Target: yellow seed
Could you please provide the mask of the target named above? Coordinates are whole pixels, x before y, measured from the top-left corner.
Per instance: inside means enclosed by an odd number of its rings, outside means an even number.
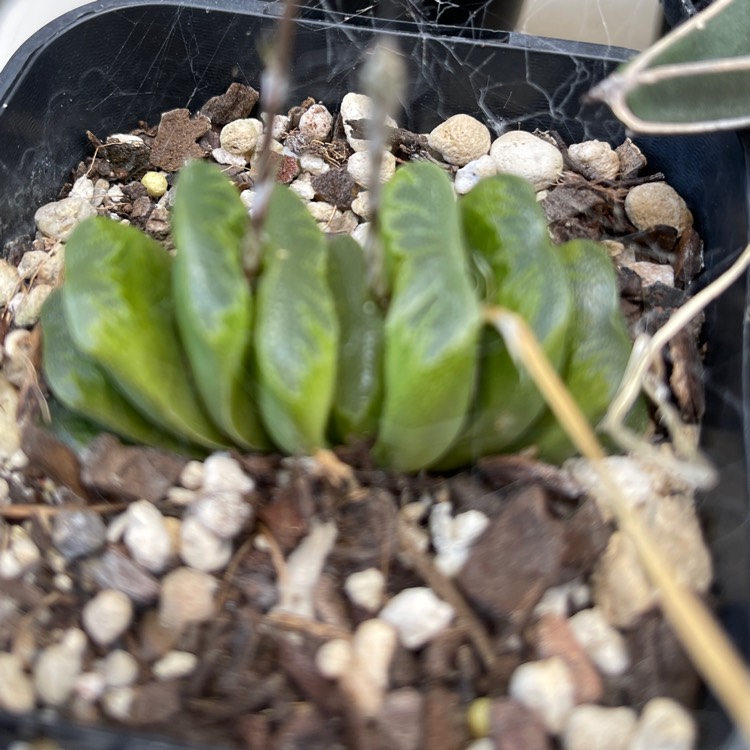
[[[474,700],[467,709],[466,718],[468,728],[472,737],[477,738],[487,737],[490,732],[490,710],[491,700],[487,697],[481,697]]]
[[[167,180],[165,175],[159,172],[149,171],[142,177],[141,182],[147,190],[148,194],[151,198],[160,198],[166,192],[168,185]]]

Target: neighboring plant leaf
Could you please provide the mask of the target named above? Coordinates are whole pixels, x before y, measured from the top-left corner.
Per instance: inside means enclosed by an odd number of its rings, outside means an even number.
[[[103,427],[114,432],[126,439],[175,451],[184,450],[186,446],[162,431],[142,416],[112,383],[99,365],[76,348],[70,333],[64,311],[62,289],[56,289],[47,298],[41,312],[41,321],[43,333],[43,370],[46,382],[54,394],[64,406],[98,424],[100,432]]]
[[[100,365],[130,402],[152,421],[173,434],[209,448],[223,447],[228,443],[211,423],[201,408],[177,334],[171,298],[171,257],[157,242],[135,228],[96,216],[76,227],[66,245],[63,297],[66,317],[75,346]]]
[[[619,305],[619,291],[611,260],[603,246],[588,240],[573,240],[557,248],[573,291],[574,299],[574,312],[570,335],[570,348],[563,374],[564,383],[589,423],[595,426],[601,420],[620,384],[628,362],[632,346]],[[535,444],[543,460],[559,463],[574,453],[574,449],[564,430],[550,412],[546,412],[522,440],[524,445]]]
[[[217,168],[205,162],[193,161],[180,171],[172,217],[173,238],[177,251],[172,272],[175,316],[197,389],[210,416],[219,428],[243,448],[260,449],[268,447],[268,440],[262,427],[254,399],[254,377],[251,367],[253,311],[250,287],[243,271],[243,242],[249,223],[246,209],[233,186]]]
[[[342,442],[352,437],[376,435],[382,397],[383,316],[368,290],[366,282],[367,273],[364,253],[359,244],[347,235],[339,235],[328,239],[328,280],[335,303],[340,332],[336,384],[331,416],[332,430],[336,439]]]
[[[379,434],[375,449],[378,459],[387,466],[404,471],[418,470],[432,463],[449,448],[462,426],[474,389],[477,365],[480,309],[467,266],[460,226],[459,212],[449,180],[439,167],[426,163],[413,163],[401,168],[384,188],[380,216],[383,244],[393,292],[385,324],[384,382],[385,394]]]
[[[674,30],[597,86],[589,95],[607,103],[618,118],[634,131],[648,133],[688,133],[740,128],[750,125],[750,4],[747,0],[717,0],[711,6]]]
[[[521,178],[511,175],[501,175],[482,181],[460,201],[464,233],[469,253],[479,267],[487,269],[483,285],[485,304],[500,306],[520,314],[526,319],[553,366],[560,368],[566,349],[567,335],[573,307],[572,293],[561,262],[549,239],[547,223],[530,184]],[[487,327],[483,330],[477,391],[467,422],[457,442],[440,462],[440,467],[455,467],[467,464],[478,456],[501,452],[517,440],[545,409],[545,402],[528,372],[514,362],[502,338],[494,328]]]
[[[292,454],[310,453],[325,446],[325,436],[336,380],[336,367],[339,333],[334,300],[327,281],[327,250],[325,238],[301,200],[285,186],[276,186],[271,196],[263,228],[265,239],[263,267],[258,283],[256,302],[255,346],[260,410],[266,429],[275,443],[283,450]]]

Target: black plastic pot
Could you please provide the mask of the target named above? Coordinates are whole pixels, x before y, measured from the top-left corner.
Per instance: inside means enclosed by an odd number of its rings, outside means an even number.
[[[86,129],[101,136],[134,128],[141,119],[155,124],[163,111],[178,107],[196,109],[235,80],[257,85],[261,69],[260,50],[269,38],[281,6],[249,0],[190,0],[181,3],[101,0],[52,22],[24,45],[0,75],[0,247],[21,233],[33,231],[33,213],[40,204],[53,199],[70,171],[87,153]],[[379,20],[378,27],[396,36],[409,66],[410,85],[400,121],[418,132],[427,132],[443,118],[462,111],[484,120],[497,133],[514,127],[556,129],[567,141],[596,138],[618,143],[625,133],[606,108],[581,104],[582,95],[629,54],[624,50],[496,32],[441,29]],[[747,654],[750,628],[747,477],[748,396],[745,391],[747,346],[745,284],[739,283],[708,311],[706,328],[708,405],[702,441],[721,472],[721,485],[702,501],[701,509],[715,557],[718,612],[737,645]],[[748,241],[747,179],[744,147],[738,135],[637,139],[653,170],[661,170],[688,201],[706,245],[706,277],[715,276]],[[355,89],[362,53],[373,36],[372,22],[326,21],[309,9],[298,28],[289,105],[309,95],[335,106],[345,92]],[[22,718],[0,715],[0,746],[41,731],[59,739],[65,748],[118,750],[170,748],[170,743],[66,725],[42,712]],[[740,747],[724,717],[708,695],[698,716],[703,732],[701,746],[707,749]]]

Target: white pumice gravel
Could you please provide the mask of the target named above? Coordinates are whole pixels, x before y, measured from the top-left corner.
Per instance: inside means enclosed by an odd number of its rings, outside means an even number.
[[[559,150],[550,143],[530,133],[523,131],[510,131],[497,138],[491,145],[490,155],[495,162],[498,173],[508,173],[517,175],[526,179],[538,190],[549,187],[557,181],[563,170],[563,157]]]
[[[449,118],[434,128],[428,135],[428,146],[438,152],[447,163],[461,167],[476,159],[488,153],[491,143],[491,136],[487,127],[474,117],[464,114],[457,114]]]
[[[128,651],[121,649],[115,649],[108,654],[103,661],[102,668],[102,673],[108,687],[124,687],[132,684],[137,680],[139,671],[139,665],[135,658]]]
[[[131,625],[134,614],[133,606],[129,597],[121,591],[109,589],[100,592],[85,604],[82,611],[82,624],[91,639],[101,646],[109,645],[119,638]]]
[[[575,686],[569,668],[561,657],[551,657],[543,660],[527,662],[516,668],[511,677],[508,688],[508,694],[538,715],[551,735],[559,735],[564,729],[575,704]]]
[[[58,201],[45,204],[36,211],[34,218],[37,228],[45,235],[50,238],[63,240],[67,239],[75,227],[86,218],[96,215],[96,209],[88,200],[75,197],[67,197]]]
[[[315,190],[312,185],[310,175],[309,173],[304,172],[290,184],[290,189],[304,201],[308,202],[313,200],[315,196]]]
[[[67,197],[74,197],[91,202],[94,196],[94,181],[85,175],[84,175],[76,179]]]
[[[375,612],[382,604],[385,588],[385,580],[381,571],[375,568],[370,568],[350,574],[344,584],[344,589],[352,603],[370,612]]]
[[[243,167],[247,164],[247,159],[245,154],[240,154],[232,153],[223,148],[219,147],[212,150],[212,158],[219,164],[228,166]]]
[[[38,322],[42,307],[48,296],[53,290],[53,286],[48,284],[36,284],[29,291],[16,295],[11,301],[9,308],[13,314],[13,320],[15,324],[20,327],[30,327],[34,325]]]
[[[303,153],[299,158],[300,170],[314,176],[318,176],[326,173],[330,171],[330,166],[321,156],[310,153]]]
[[[167,500],[174,505],[185,507],[190,505],[199,497],[199,493],[194,490],[181,487],[171,487],[167,492]]]
[[[35,336],[31,331],[23,328],[17,328],[8,332],[2,347],[3,361],[3,371],[8,380],[20,389],[31,375],[30,366],[30,357],[33,356]]]
[[[102,698],[101,703],[104,712],[110,717],[119,721],[126,721],[130,717],[131,709],[135,693],[134,689],[130,686],[125,686],[121,687],[115,687],[107,690]]]
[[[597,140],[592,140],[575,144],[571,144],[568,148],[568,152],[571,157],[589,171],[590,175],[596,179],[611,180],[618,176],[620,169],[620,161],[618,156],[608,143]]]
[[[286,115],[276,114],[273,119],[272,130],[272,137],[277,140],[288,131],[289,123],[289,117]],[[264,128],[267,128],[268,114],[264,112],[261,115],[261,119],[264,124]]]
[[[80,629],[72,628],[64,633],[61,641],[44,649],[39,655],[33,667],[33,682],[36,694],[42,703],[54,707],[63,705],[71,695],[82,666],[82,656],[86,647],[86,636]]]
[[[311,139],[319,141],[325,141],[330,134],[333,124],[333,116],[323,104],[313,104],[304,112],[300,118],[298,126],[299,132]]]
[[[347,171],[357,184],[366,189],[371,187],[372,172],[368,152],[356,152],[350,156],[347,162]],[[391,152],[387,151],[383,153],[379,173],[380,182],[385,183],[395,174],[396,164],[396,158]]]
[[[569,717],[562,738],[563,750],[629,750],[636,726],[637,716],[633,709],[625,707],[607,707],[590,704],[575,706]],[[650,750],[656,750],[656,746],[652,746]]]
[[[152,665],[152,669],[154,676],[158,679],[163,681],[177,679],[184,677],[192,673],[198,664],[198,660],[195,654],[189,652],[174,650],[170,651]]]
[[[41,558],[41,552],[25,530],[20,526],[15,525],[10,528],[10,532],[6,540],[7,547],[0,552],[0,579],[12,580],[20,577],[37,567]]]
[[[414,587],[402,590],[391,599],[379,613],[379,618],[393,625],[397,632],[401,643],[405,648],[413,650],[422,647],[450,625],[454,616],[454,611],[451,605],[439,599],[431,589],[426,587]]]
[[[658,225],[665,225],[676,228],[680,236],[692,223],[692,216],[684,200],[672,187],[665,182],[653,182],[634,186],[628,193],[625,199],[625,211],[628,217],[635,227],[640,230],[646,230]]]
[[[0,653],[0,709],[13,714],[21,714],[32,710],[35,705],[35,695],[33,683],[29,675],[25,672],[23,663],[19,657],[12,653]]]
[[[219,582],[213,576],[192,568],[180,567],[167,574],[162,580],[159,607],[159,621],[164,627],[178,631],[188,624],[203,622],[211,618],[215,612],[214,597]]]
[[[230,541],[220,537],[210,530],[196,516],[191,516],[184,519],[181,526],[181,534],[180,557],[185,564],[197,570],[207,572],[215,572],[223,569],[228,563],[231,558],[233,549]]]
[[[653,698],[644,707],[636,727],[634,736],[628,750],[690,750],[694,748],[697,732],[695,722],[688,712],[675,701],[667,698]]]
[[[454,180],[454,188],[457,194],[461,195],[469,193],[481,180],[497,174],[497,166],[495,161],[489,154],[485,154],[469,162],[457,170]]]
[[[368,147],[368,141],[364,139],[359,139],[352,137],[352,128],[348,121],[354,121],[362,119],[370,119],[373,111],[373,105],[371,99],[367,96],[359,93],[349,92],[343,98],[340,105],[340,112],[346,137],[350,146],[355,152],[366,151]],[[386,119],[386,124],[390,127],[396,128],[398,123],[389,115]]]
[[[169,534],[164,522],[164,518],[156,506],[145,500],[139,500],[130,505],[126,513],[126,520],[127,524],[123,536],[124,542],[133,559],[148,570],[154,573],[159,573],[164,570],[170,558],[171,550],[171,543]]]
[[[181,472],[179,478],[180,485],[184,488],[190,490],[197,490],[202,488],[205,472],[204,466],[203,462],[196,460],[191,460],[186,463]]]
[[[358,216],[365,220],[369,220],[372,216],[372,209],[370,203],[370,191],[362,190],[352,202],[351,207],[352,211]]]
[[[252,517],[252,506],[245,500],[240,492],[227,490],[223,491],[203,492],[191,507],[191,512],[200,522],[207,529],[222,539],[232,539],[239,533]]]
[[[207,492],[235,491],[241,493],[249,493],[255,489],[255,481],[244,472],[238,461],[233,458],[226,453],[218,452],[209,456],[203,464],[203,474],[201,488]]]
[[[625,640],[621,633],[609,624],[599,608],[594,607],[581,610],[570,617],[568,621],[572,633],[594,664],[604,675],[615,676],[623,674],[629,667],[630,661]]]
[[[429,527],[436,553],[435,564],[439,571],[445,575],[451,577],[459,571],[468,558],[472,545],[489,525],[489,518],[478,510],[468,510],[453,517],[451,504],[447,502],[440,502],[432,506],[429,519]]]
[[[262,122],[253,118],[236,119],[224,126],[220,132],[220,146],[226,151],[232,154],[247,156],[253,153],[263,132],[263,126]]]

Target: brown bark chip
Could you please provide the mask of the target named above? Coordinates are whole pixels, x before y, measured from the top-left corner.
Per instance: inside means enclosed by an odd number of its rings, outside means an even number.
[[[222,126],[235,120],[248,117],[259,98],[259,93],[251,87],[234,81],[224,94],[212,97],[201,107],[200,114],[206,117],[215,125]]]
[[[435,686],[427,692],[425,703],[424,734],[424,742],[423,747],[433,750],[459,750],[465,746],[467,739],[463,713],[458,701],[458,696],[454,691]]]
[[[550,750],[552,746],[544,726],[536,714],[521,704],[511,699],[504,698],[493,701],[490,709],[491,735],[495,750]]]
[[[500,625],[519,624],[525,620],[546,589],[557,582],[561,572],[565,543],[560,523],[550,517],[545,506],[546,500],[543,490],[537,487],[529,487],[510,500],[502,514],[493,520],[473,547],[469,559],[456,578],[457,584],[480,611]]]
[[[163,114],[151,150],[150,160],[152,166],[163,169],[168,172],[173,172],[178,170],[190,159],[202,158],[205,154],[196,141],[200,138],[210,129],[211,123],[208,118],[199,113],[192,120],[188,109],[175,109]]]

